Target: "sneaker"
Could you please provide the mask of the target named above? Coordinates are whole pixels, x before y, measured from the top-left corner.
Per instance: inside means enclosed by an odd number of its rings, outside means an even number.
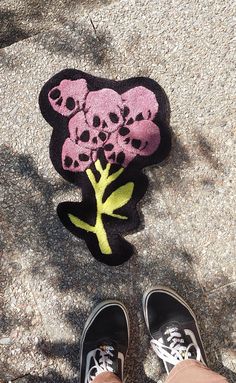
[[[99,374],[103,372],[113,372],[119,377],[122,382],[123,376],[124,362],[128,347],[129,341],[129,322],[127,310],[122,303],[114,301],[105,301],[98,305],[90,315],[86,323],[82,334],[81,343],[81,355],[80,364],[81,368],[80,377],[80,383],[90,383]]]
[[[195,315],[192,310],[184,300],[169,288],[159,287],[161,288],[154,288],[145,293],[143,300],[143,309],[145,321],[151,337],[151,345],[156,354],[163,360],[167,373],[169,374],[173,367],[180,362],[187,359],[194,359],[199,361],[206,365],[206,358]]]

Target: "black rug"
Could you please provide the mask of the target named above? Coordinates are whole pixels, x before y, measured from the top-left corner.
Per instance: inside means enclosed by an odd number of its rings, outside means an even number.
[[[154,81],[148,78],[132,78],[122,81],[114,81],[95,77],[80,71],[72,69],[66,69],[52,77],[42,88],[39,98],[40,109],[45,119],[53,128],[50,145],[50,158],[57,172],[68,181],[78,185],[82,190],[83,202],[64,202],[59,204],[57,210],[60,219],[65,227],[75,235],[85,240],[89,249],[94,257],[98,260],[109,265],[118,265],[128,260],[133,253],[133,246],[121,236],[138,228],[140,222],[137,210],[137,204],[146,192],[148,185],[148,179],[142,172],[142,168],[162,161],[169,153],[171,146],[171,136],[169,126],[169,106],[167,98],[162,88]]]

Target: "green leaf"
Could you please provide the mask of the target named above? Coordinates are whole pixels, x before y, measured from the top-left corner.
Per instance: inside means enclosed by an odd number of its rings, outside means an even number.
[[[103,213],[107,214],[108,215],[112,215],[115,210],[120,208],[126,204],[127,204],[130,199],[131,199],[134,187],[134,183],[132,182],[128,182],[128,183],[122,186],[117,189],[108,197],[103,205]]]
[[[68,214],[68,216],[69,218],[72,223],[73,224],[77,227],[82,229],[88,232],[95,232],[95,227],[90,225],[87,223],[83,221],[77,217],[71,214]]]

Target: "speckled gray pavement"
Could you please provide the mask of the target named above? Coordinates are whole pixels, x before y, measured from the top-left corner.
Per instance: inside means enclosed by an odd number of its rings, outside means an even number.
[[[132,327],[132,339],[126,366],[127,382],[164,382],[165,374],[163,368],[151,351],[141,311],[141,297],[146,289],[157,284],[171,286],[186,298],[195,310],[199,320],[210,366],[223,374],[232,382],[236,379],[235,332],[235,295],[234,216],[235,206],[234,133],[235,111],[232,106],[234,88],[233,1],[210,0],[88,1],[14,1],[1,1],[2,24],[1,41],[1,120],[0,178],[1,220],[1,256],[2,310],[0,345],[0,380],[22,383],[35,382],[78,382],[79,370],[79,341],[84,322],[93,307],[103,299],[112,298],[121,299],[129,309]],[[133,76],[148,76],[159,82],[166,92],[171,106],[171,125],[173,132],[173,149],[168,161],[161,166],[145,170],[150,180],[149,190],[140,206],[144,219],[143,225],[137,233],[127,236],[137,249],[135,256],[123,266],[110,268],[97,262],[89,253],[84,242],[72,236],[59,222],[55,210],[58,203],[65,200],[81,200],[80,191],[63,180],[55,171],[50,161],[48,151],[51,129],[39,112],[38,95],[42,85],[54,74],[66,67],[74,67],[98,76],[121,80]]]

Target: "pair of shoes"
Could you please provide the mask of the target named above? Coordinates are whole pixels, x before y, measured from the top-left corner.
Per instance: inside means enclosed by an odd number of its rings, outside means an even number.
[[[145,293],[143,299],[143,311],[146,324],[151,337],[151,346],[159,358],[163,360],[168,375],[172,368],[181,361],[188,359],[194,359],[206,365],[206,359],[195,315],[186,302],[171,289],[161,287],[159,288],[154,288]],[[105,301],[98,305],[87,320],[82,336],[81,343],[81,359],[80,364],[81,368],[80,379],[80,383],[90,383],[99,374],[106,371],[115,373],[123,382],[124,361],[127,353],[129,342],[129,319],[127,309],[122,303],[115,301]]]

